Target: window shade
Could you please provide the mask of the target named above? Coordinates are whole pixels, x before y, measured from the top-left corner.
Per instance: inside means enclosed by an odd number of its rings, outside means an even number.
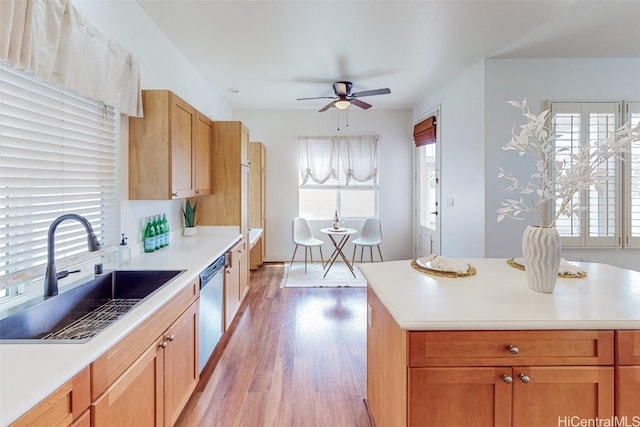
[[[554,225],[562,238],[563,246],[618,246],[620,242],[620,205],[621,185],[618,159],[613,157],[599,167],[599,172],[609,179],[598,188],[592,186],[574,196],[571,202],[576,206],[581,206],[583,210],[571,217],[561,216]],[[601,141],[613,135],[619,124],[619,103],[596,102],[592,103],[571,103],[553,102],[551,106],[553,132],[557,137],[555,143],[556,150],[564,150],[556,154],[556,160],[564,160],[572,164],[571,157],[579,155],[583,144],[587,144],[592,153]],[[554,210],[560,209],[560,201],[557,201]]]
[[[117,186],[116,114],[113,108],[106,106],[101,102],[87,99],[37,80],[31,76],[0,63],[0,285],[10,284],[14,275],[22,279],[43,277],[47,254],[47,236],[49,226],[54,219],[65,213],[76,213],[88,219],[103,247],[115,245],[119,228],[119,200]],[[56,231],[56,260],[76,261],[97,257],[88,253],[85,229],[76,221],[63,221]]]
[[[628,217],[627,226],[627,237],[626,246],[636,248],[640,248],[640,140],[636,140],[631,143],[629,153],[624,165],[626,171],[625,182],[625,194],[628,199],[626,213]],[[640,125],[640,102],[630,102],[626,104],[627,117],[626,121],[630,122],[631,128]]]
[[[430,116],[420,122],[414,126],[414,131],[413,136],[416,148],[424,145],[431,144],[436,142],[436,129],[437,129],[435,116]]]
[[[299,165],[300,171],[300,186],[310,188],[314,187],[321,188],[351,188],[355,187],[362,188],[366,187],[373,188],[377,187],[378,167],[378,150],[379,136],[329,136],[327,137],[299,137],[298,142]]]

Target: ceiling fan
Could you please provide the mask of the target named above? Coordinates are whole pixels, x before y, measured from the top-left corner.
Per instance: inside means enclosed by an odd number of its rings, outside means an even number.
[[[336,96],[330,97],[321,97],[297,98],[298,101],[302,100],[323,99],[330,99],[334,100],[318,111],[323,112],[334,106],[339,109],[346,109],[352,104],[363,109],[369,109],[372,105],[362,101],[358,98],[377,95],[390,94],[391,92],[389,88],[384,88],[351,93],[352,86],[352,82],[346,81],[338,81],[333,83],[333,89]]]

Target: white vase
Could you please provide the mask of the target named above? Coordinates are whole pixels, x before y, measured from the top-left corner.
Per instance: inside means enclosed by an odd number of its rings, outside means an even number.
[[[522,241],[523,261],[528,284],[531,289],[538,292],[549,293],[553,292],[557,280],[561,257],[560,252],[561,247],[559,234],[555,228],[531,226],[527,226],[523,234]]]
[[[191,237],[197,235],[197,227],[195,226],[193,227],[184,227],[183,230],[183,236]]]

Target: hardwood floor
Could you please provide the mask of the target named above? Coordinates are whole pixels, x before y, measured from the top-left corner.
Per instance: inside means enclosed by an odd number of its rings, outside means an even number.
[[[366,288],[280,288],[283,271],[283,264],[265,264],[257,272],[252,272],[250,290],[230,330],[231,334],[226,334],[202,373],[199,385],[176,425],[183,426],[257,427],[262,426],[332,426],[357,427],[370,425],[363,401],[366,394]]]

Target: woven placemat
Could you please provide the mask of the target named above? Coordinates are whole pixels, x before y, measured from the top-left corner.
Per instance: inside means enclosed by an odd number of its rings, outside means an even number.
[[[429,269],[421,266],[417,264],[415,259],[411,261],[411,266],[416,270],[423,273],[436,276],[443,277],[453,278],[466,277],[476,275],[477,271],[473,266],[469,266],[469,267],[466,273],[448,272],[436,270]]]
[[[587,276],[586,272],[582,271],[576,274],[567,273],[563,273],[559,272],[557,277],[566,278],[584,278]],[[514,258],[510,258],[508,259],[507,260],[507,264],[516,269],[523,271],[526,270],[524,266],[516,262]]]

